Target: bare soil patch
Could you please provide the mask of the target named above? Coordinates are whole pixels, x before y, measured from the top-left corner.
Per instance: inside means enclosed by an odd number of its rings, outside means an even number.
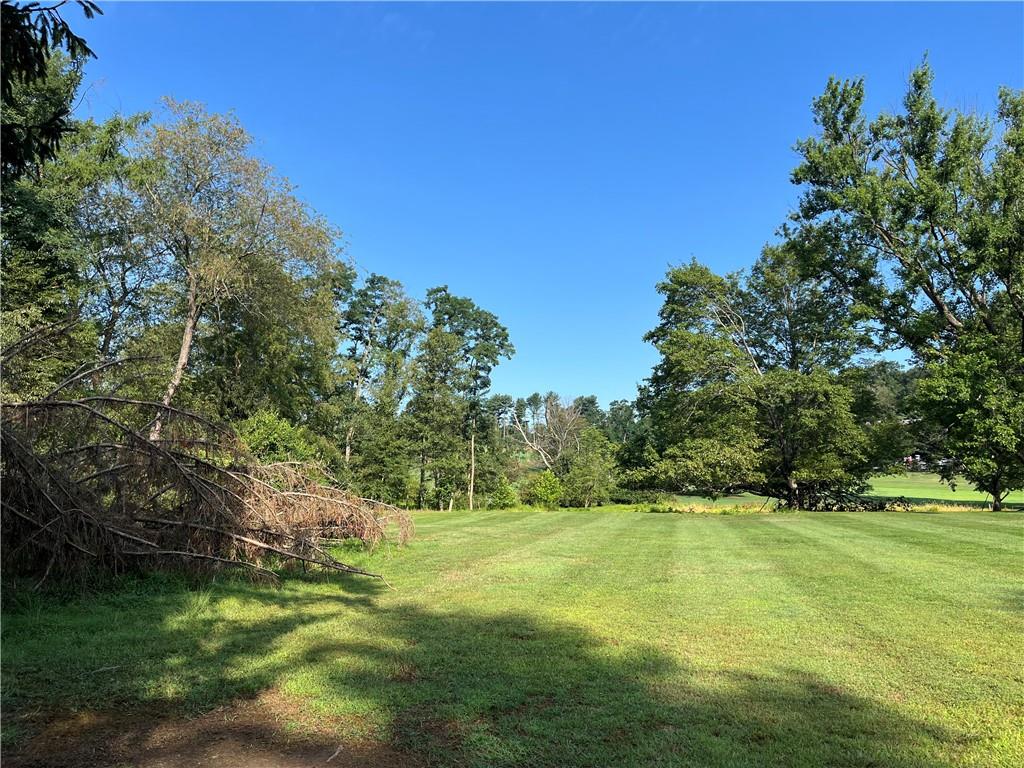
[[[52,766],[77,766],[81,768],[300,768],[395,768],[420,765],[415,755],[358,735],[352,724],[339,718],[319,719],[311,717],[289,697],[269,691],[256,699],[238,702],[193,718],[170,716],[153,707],[145,710],[24,713],[5,713],[5,720],[25,733],[3,753],[4,768],[40,768]]]

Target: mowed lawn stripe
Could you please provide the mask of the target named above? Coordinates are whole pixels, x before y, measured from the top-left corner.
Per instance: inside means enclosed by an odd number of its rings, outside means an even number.
[[[805,633],[801,661],[840,688],[891,706],[909,719],[930,724],[925,733],[942,734],[937,743],[931,736],[921,744],[930,751],[953,751],[967,763],[993,753],[992,744],[1012,737],[1010,725],[1019,715],[1020,681],[1005,676],[1014,664],[1014,628],[1005,622],[992,633],[989,610],[977,609],[962,594],[965,581],[928,574],[936,588],[922,596],[918,571],[928,571],[932,554],[908,563],[899,555],[895,537],[849,536],[849,528],[835,527],[837,517],[830,515],[804,517],[797,528],[783,518],[776,518],[789,532],[809,537],[813,542],[799,559],[781,557],[783,569],[829,616],[816,632]],[[769,548],[770,558],[779,559],[779,548]],[[937,605],[941,594],[953,595]],[[843,565],[832,564],[841,556]],[[957,728],[943,728],[953,722]]]
[[[952,552],[975,554],[970,550],[975,547],[985,547],[1019,556],[1024,550],[1024,517],[1014,521],[1013,527],[997,527],[995,518],[1004,513],[975,513],[985,515],[983,519],[976,520],[974,525],[968,528],[956,523],[951,519],[971,513],[944,513],[920,515],[912,514],[887,514],[867,513],[855,519],[905,532],[915,538],[931,538],[947,545]],[[969,546],[950,546],[955,542]]]
[[[854,646],[868,652],[847,669],[876,687],[894,686],[890,694],[902,700],[900,707],[939,726],[944,722],[958,724],[957,734],[946,737],[965,751],[963,756],[988,754],[989,743],[1008,737],[1007,727],[1020,716],[1020,680],[1006,674],[1020,664],[1015,640],[1024,628],[1020,615],[1003,609],[988,597],[994,585],[1010,575],[1007,571],[986,569],[955,568],[935,551],[908,549],[898,530],[881,530],[874,516],[813,517],[801,531],[814,537],[819,545],[876,566],[871,576],[851,583],[850,595],[816,589],[847,621]],[[843,545],[833,543],[835,532],[846,532]],[[855,528],[861,528],[862,535],[854,535]]]
[[[832,531],[841,531],[851,538],[851,543],[866,545],[850,548],[850,555],[866,557],[885,572],[895,568],[905,568],[908,562],[918,563],[920,567],[907,569],[906,576],[912,579],[929,580],[931,571],[945,571],[960,580],[965,580],[986,587],[993,579],[997,581],[1013,577],[1020,561],[1019,555],[1006,548],[960,540],[960,532],[945,536],[940,532],[907,521],[903,523],[887,520],[876,513],[860,515],[842,514],[829,518],[828,528]],[[817,526],[808,526],[806,533],[813,534]]]

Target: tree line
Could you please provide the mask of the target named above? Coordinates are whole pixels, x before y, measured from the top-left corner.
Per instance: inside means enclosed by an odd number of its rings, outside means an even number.
[[[796,144],[801,159],[791,178],[803,190],[799,205],[749,270],[722,276],[695,261],[672,268],[657,288],[664,299],[656,326],[646,336],[662,357],[634,401],[614,401],[605,411],[592,395],[566,399],[552,392],[519,398],[492,392],[491,374],[515,352],[508,330],[493,313],[442,285],[414,298],[391,276],[360,273],[346,251],[340,230],[300,199],[293,185],[252,152],[252,139],[234,114],[213,114],[197,103],[167,99],[156,112],[94,121],[70,117],[90,50],[79,37],[41,36],[38,24],[64,23],[36,12],[20,20],[26,37],[5,36],[2,294],[3,401],[5,409],[56,397],[115,398],[139,411],[136,435],[157,450],[169,441],[203,441],[181,431],[179,411],[227,429],[249,457],[263,465],[315,466],[319,485],[397,506],[442,509],[508,508],[517,504],[588,506],[668,492],[709,496],[751,492],[803,510],[862,505],[869,476],[899,467],[908,454],[924,454],[951,483],[963,478],[1000,504],[1010,491],[1024,487],[1024,217],[1022,213],[1024,96],[1004,89],[994,121],[944,109],[933,99],[928,65],[913,72],[901,113],[865,116],[863,82],[831,80],[812,107],[818,134]],[[8,40],[46,42],[43,60],[8,48]],[[104,504],[129,491],[114,482],[102,487]],[[102,430],[95,421],[63,423],[63,430]],[[898,348],[911,357],[907,367],[883,358]],[[6,78],[8,60],[22,63],[23,76]],[[33,432],[39,450],[60,441]]]

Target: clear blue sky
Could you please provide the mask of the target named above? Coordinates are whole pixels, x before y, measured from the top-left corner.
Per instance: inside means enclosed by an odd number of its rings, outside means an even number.
[[[668,266],[695,257],[720,271],[748,266],[791,208],[798,194],[787,178],[795,162],[792,144],[813,131],[809,106],[830,75],[866,77],[869,109],[898,108],[908,74],[927,50],[936,72],[936,95],[947,105],[991,113],[999,85],[1024,86],[1024,4],[340,4],[116,4],[100,0],[106,15],[88,23],[67,13],[100,56],[86,71],[90,88],[80,111],[98,116],[152,109],[163,94],[203,101],[213,110],[234,109],[258,142],[258,151],[297,185],[301,196],[345,231],[351,255],[361,268],[399,278],[414,296],[439,283],[495,312],[509,329],[518,354],[494,373],[494,389],[520,395],[552,389],[567,395],[596,393],[601,401],[631,397],[657,357],[640,338],[654,324],[659,303],[654,287]]]

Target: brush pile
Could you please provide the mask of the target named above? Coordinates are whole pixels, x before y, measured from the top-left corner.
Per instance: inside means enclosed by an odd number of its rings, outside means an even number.
[[[38,575],[39,585],[52,576],[160,568],[206,569],[237,566],[274,582],[274,568],[290,563],[367,576],[380,577],[337,560],[328,547],[353,538],[372,546],[387,540],[406,541],[412,534],[411,518],[401,509],[358,497],[332,485],[319,467],[297,464],[263,464],[248,456],[233,434],[197,414],[154,402],[98,392],[99,367],[79,370],[43,397],[0,405],[2,484],[0,491],[4,570]],[[163,425],[158,439],[151,439],[150,427],[158,417]]]

